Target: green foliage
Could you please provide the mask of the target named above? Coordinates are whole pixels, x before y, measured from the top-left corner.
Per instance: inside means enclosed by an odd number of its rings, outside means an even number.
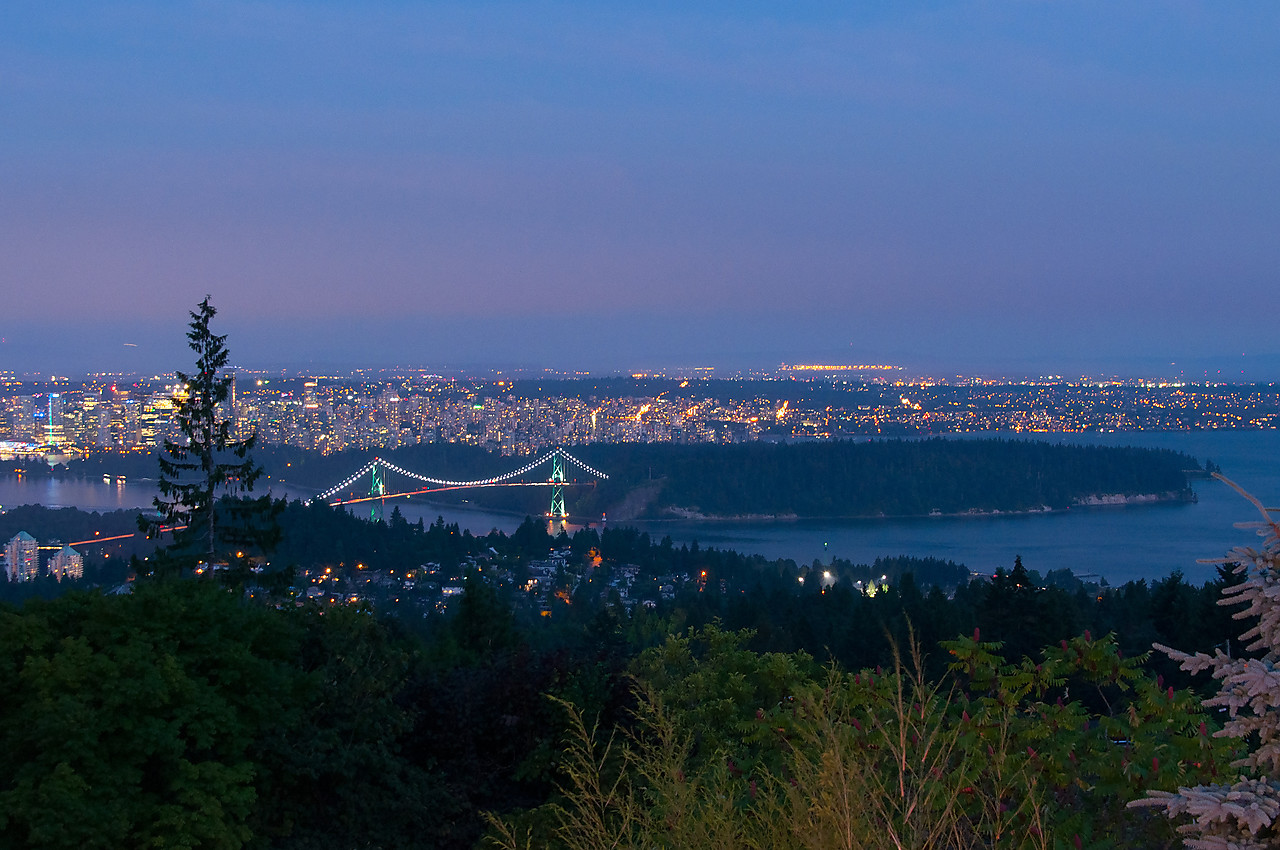
[[[1137,816],[1124,805],[1154,783],[1197,781],[1220,774],[1230,761],[1231,751],[1211,735],[1213,722],[1192,692],[1174,689],[1142,670],[1143,657],[1123,658],[1112,635],[1096,641],[1088,633],[1044,650],[1038,662],[1025,657],[1017,663],[1006,663],[999,654],[1000,643],[980,641],[976,631],[973,637],[944,642],[960,690],[962,741],[966,752],[981,754],[984,750],[1012,754],[1013,763],[1035,779],[1048,802],[1046,824],[1059,839],[1106,835],[1108,841],[1131,840],[1145,846],[1174,840],[1172,830],[1156,818]]]
[[[764,764],[775,771],[781,766],[776,734],[793,725],[789,712],[782,710],[819,673],[819,668],[806,653],[757,653],[745,648],[750,632],[727,632],[714,625],[669,638],[660,646],[643,651],[632,664],[632,673],[645,691],[670,710],[670,721],[691,744],[691,763],[700,766],[714,759],[731,759],[738,768],[749,772]],[[780,725],[764,727],[758,722],[764,711],[776,715]]]
[[[372,570],[412,568],[430,560],[452,569],[466,556],[484,551],[499,539],[477,538],[454,523],[447,524],[441,519],[429,525],[411,524],[403,521],[387,523],[371,523],[340,509],[319,502],[307,503],[295,501],[286,505],[279,518],[282,535],[273,555],[273,562],[296,565],[303,568],[330,567],[336,571],[355,571],[357,562]]]
[[[311,609],[298,612],[296,621],[302,632],[296,663],[304,679],[296,702],[301,716],[288,734],[266,738],[255,753],[260,763],[259,804],[251,822],[257,835],[271,837],[277,847],[344,850],[353,846],[412,849],[444,834],[448,820],[457,817],[460,806],[435,772],[404,757],[403,747],[413,728],[416,714],[402,699],[418,654],[414,642],[357,607],[322,611]]]
[[[0,610],[0,672],[7,684],[0,720],[0,846],[53,849],[138,847],[238,848],[265,844],[283,848],[466,846],[474,826],[458,834],[457,822],[475,821],[475,813],[448,785],[430,758],[409,758],[419,712],[404,696],[420,660],[420,644],[357,608],[277,610],[252,604],[208,581],[141,582],[130,595],[71,593],[51,602],[30,601],[22,611]]]
[[[287,661],[296,639],[285,621],[269,612],[245,607],[222,590],[199,582],[139,587],[132,595],[104,597],[75,592],[51,603],[31,601],[22,613],[0,612],[0,675],[6,683],[6,698],[0,702],[0,844],[30,848],[113,848],[135,846],[239,848],[251,840],[250,819],[257,800],[254,746],[289,722],[300,680]]]
[[[1045,847],[1041,789],[1036,778],[1007,740],[995,739],[984,753],[966,740],[964,725],[956,723],[954,694],[923,678],[917,653],[909,670],[898,657],[887,676],[866,671],[851,678],[832,669],[825,688],[802,701],[799,712],[804,719],[793,752],[791,782],[774,782],[784,794],[774,806],[801,847]]]
[[[750,635],[711,628],[677,637],[639,657],[633,667],[640,699],[633,730],[625,736],[591,726],[574,710],[562,770],[562,796],[531,817],[492,820],[491,840],[496,846],[634,847],[939,848],[1169,845],[1174,834],[1164,821],[1128,811],[1123,803],[1156,779],[1191,782],[1221,770],[1230,754],[1209,734],[1209,720],[1192,694],[1165,687],[1142,672],[1139,659],[1123,659],[1111,637],[1096,641],[1087,635],[1043,651],[1041,661],[1005,662],[998,643],[969,638],[946,642],[953,677],[940,683],[925,678],[918,648],[908,664],[896,656],[892,668],[845,673],[833,667],[820,674],[807,656],[759,655],[743,648]]]
[[[478,658],[492,656],[496,651],[509,648],[516,642],[510,603],[504,599],[481,577],[473,573],[465,577],[464,592],[456,613],[451,622],[451,629],[460,649]]]

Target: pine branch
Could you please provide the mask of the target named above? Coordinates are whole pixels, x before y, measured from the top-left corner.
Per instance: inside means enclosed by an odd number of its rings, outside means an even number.
[[[1187,847],[1196,850],[1248,850],[1275,846],[1280,815],[1280,784],[1269,778],[1280,771],[1280,525],[1260,501],[1220,474],[1214,475],[1249,500],[1261,513],[1262,521],[1244,524],[1265,538],[1261,549],[1240,546],[1215,563],[1232,564],[1242,581],[1223,590],[1219,605],[1245,605],[1233,618],[1258,620],[1240,636],[1250,652],[1264,651],[1261,658],[1233,659],[1221,652],[1188,654],[1158,644],[1154,647],[1179,663],[1183,670],[1193,673],[1208,672],[1221,683],[1218,694],[1202,703],[1207,707],[1225,707],[1229,718],[1215,735],[1253,744],[1251,751],[1231,765],[1249,771],[1234,783],[1181,788],[1176,793],[1157,791],[1128,805],[1160,807],[1169,818],[1188,817],[1193,821],[1179,827]]]

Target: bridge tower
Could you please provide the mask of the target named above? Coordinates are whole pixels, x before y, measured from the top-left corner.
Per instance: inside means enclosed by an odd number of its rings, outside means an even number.
[[[561,452],[558,448],[552,453],[552,470],[551,481],[553,485],[550,506],[549,516],[554,519],[564,519],[568,517],[564,496],[564,485],[566,481],[564,459]]]
[[[370,488],[370,496],[377,499],[371,503],[370,521],[375,521],[383,519],[386,489],[383,471],[379,466],[377,457],[371,467],[372,478]]]

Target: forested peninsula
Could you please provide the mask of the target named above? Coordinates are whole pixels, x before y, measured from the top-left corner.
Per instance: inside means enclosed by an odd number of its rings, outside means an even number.
[[[569,447],[573,454],[611,477],[600,481],[574,468],[569,475],[578,477],[569,494],[570,511],[576,516],[593,517],[606,512],[611,520],[658,519],[891,517],[1059,510],[1080,506],[1146,501],[1194,500],[1188,478],[1205,474],[1203,465],[1187,454],[1161,449],[1067,445],[1032,440],[994,439],[937,439],[923,440],[830,441],[790,444],[691,445],[620,443]],[[271,447],[254,451],[268,472],[264,483],[318,491],[344,479],[376,455],[412,471],[444,478],[469,479],[497,475],[522,465],[530,458],[504,457],[477,446],[435,443],[385,450],[349,451],[327,455],[286,447]],[[546,493],[539,488],[492,488],[431,495],[438,502],[467,500],[492,509],[537,515],[545,512]],[[102,474],[154,475],[154,457],[141,453],[128,458],[91,455],[40,474],[98,476]],[[391,476],[389,493],[419,488],[418,483]]]
[[[617,474],[591,495],[603,506],[620,502],[625,481],[633,491],[647,480],[659,480],[642,511],[647,516],[733,517],[742,515],[810,518],[892,516],[1056,510],[1090,503],[1145,498],[1164,500],[1193,499],[1187,476],[1202,471],[1199,462],[1173,451],[1125,447],[1090,447],[1017,440],[934,440],[838,441],[786,445],[676,446],[628,444],[610,446],[608,453],[589,452],[585,460]]]

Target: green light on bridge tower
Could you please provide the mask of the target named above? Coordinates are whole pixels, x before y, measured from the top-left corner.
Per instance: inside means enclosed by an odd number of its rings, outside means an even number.
[[[551,499],[549,517],[563,519],[568,517],[564,495],[564,485],[566,481],[564,462],[561,452],[557,449],[552,455],[552,470],[551,481],[553,485]]]
[[[371,468],[372,477],[370,489],[370,497],[377,499],[371,503],[371,512],[370,517],[371,521],[377,521],[383,519],[383,507],[385,500],[386,489],[383,473],[376,461]]]

